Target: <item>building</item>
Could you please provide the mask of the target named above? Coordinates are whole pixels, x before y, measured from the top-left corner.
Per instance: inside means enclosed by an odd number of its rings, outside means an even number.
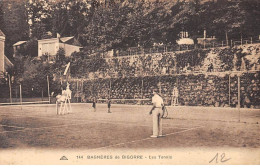
[[[5,47],[5,35],[0,29],[0,76],[4,75],[3,74],[3,71],[4,73],[7,69],[12,67],[13,65],[11,61],[6,57],[4,53]]]
[[[179,35],[180,39],[176,40],[176,43],[180,45],[193,45],[194,44],[194,40],[190,38],[189,37],[189,33],[185,31],[181,31]]]
[[[26,43],[26,41],[19,41],[14,44],[13,45],[13,49],[14,53],[13,51],[13,57],[16,57],[19,51],[24,49],[24,47]]]
[[[53,38],[38,40],[38,55],[39,57],[44,55],[47,54],[51,56],[55,56],[60,48],[63,48],[65,51],[65,56],[68,57],[74,52],[79,52],[82,48],[77,40],[73,37],[66,37],[60,38],[58,34],[57,37],[58,38]]]
[[[217,42],[217,38],[216,40],[215,36],[207,37],[206,30],[204,30],[204,37],[202,38],[197,38],[197,43],[201,45],[207,45],[212,44]]]

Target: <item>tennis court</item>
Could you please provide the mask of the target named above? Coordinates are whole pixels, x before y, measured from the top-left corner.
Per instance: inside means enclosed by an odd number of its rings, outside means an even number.
[[[152,117],[148,114],[151,107],[143,105],[125,105],[113,104],[111,109],[112,113],[107,113],[107,104],[97,104],[97,109],[95,113],[90,104],[84,103],[80,104],[72,104],[72,113],[61,115],[56,115],[55,105],[51,104],[42,104],[3,106],[0,107],[0,149],[27,149],[31,148],[52,149],[75,149],[98,150],[121,149],[139,149],[174,148],[178,147],[182,148],[189,147],[237,147],[260,148],[260,130],[259,126],[260,118],[260,111],[256,109],[213,108],[209,107],[167,107],[168,111],[168,117],[163,120],[163,133],[167,136],[159,138],[150,138],[152,131]]]

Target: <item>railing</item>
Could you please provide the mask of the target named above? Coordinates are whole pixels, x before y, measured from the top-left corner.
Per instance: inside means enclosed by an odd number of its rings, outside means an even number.
[[[215,48],[231,46],[230,47],[241,45],[245,45],[250,44],[260,43],[260,40],[258,39],[248,38],[250,39],[242,39],[230,40],[228,45],[226,42],[227,41],[215,42],[205,42],[204,44],[184,45],[177,45],[179,44],[171,45],[165,45],[155,46],[151,48],[135,47],[129,48],[125,50],[121,50],[114,53],[114,57],[137,55],[153,53],[171,52],[186,51],[196,49],[206,49]]]

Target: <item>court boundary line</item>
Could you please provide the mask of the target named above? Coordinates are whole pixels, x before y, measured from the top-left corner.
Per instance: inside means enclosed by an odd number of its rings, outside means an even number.
[[[27,128],[25,127],[14,126],[10,125],[11,126],[8,125],[0,124],[0,128],[2,126],[6,127],[19,128]]]
[[[24,128],[20,130],[4,131],[0,132],[0,134],[7,133],[23,132],[33,130],[38,130],[51,128],[52,129],[64,127],[74,126],[85,125],[91,123],[89,122],[85,123],[71,124],[69,124],[58,125],[43,127],[38,127],[34,128],[28,127],[23,127],[9,126],[5,125],[8,127],[21,128]],[[120,125],[136,125],[133,123],[117,123],[106,121],[96,122],[98,121],[92,121],[94,122],[90,122],[93,123],[107,124]],[[170,126],[166,126],[162,128],[167,128],[171,129],[169,128],[176,129],[174,128],[183,129],[187,129],[189,128],[178,127],[178,125],[173,125],[172,127]],[[138,125],[136,126],[145,127],[151,127],[151,125]],[[79,121],[86,121],[84,120],[76,120]],[[180,126],[182,126],[181,124]]]
[[[139,142],[149,140],[156,139],[158,138],[147,137],[149,138],[138,139],[140,140],[135,140],[127,142],[120,143],[112,145],[110,145],[102,147],[90,149],[91,150],[97,150],[109,148],[113,147],[118,146],[129,144],[137,142]],[[206,126],[200,126],[198,127],[187,129],[180,131],[175,132],[167,134],[164,135],[166,136],[178,134],[189,131],[205,127]]]
[[[7,105],[5,106],[12,105],[10,106],[14,105],[18,105],[29,104],[36,104],[39,103],[37,104],[51,103],[48,101],[36,101],[32,102],[21,102],[23,103],[19,102],[5,103],[0,103],[0,107],[2,105]]]
[[[106,120],[97,120],[93,121],[92,119],[86,119],[82,120],[84,119],[68,118],[58,118],[58,117],[56,118],[40,116],[31,115],[27,116],[21,115],[12,115],[12,117],[22,118],[27,117],[31,118],[46,119],[58,120],[69,121],[77,121],[82,122],[80,121],[84,122],[89,121],[87,122],[91,121],[91,123],[105,123],[103,124],[107,123],[109,124],[128,125],[135,125],[136,122],[127,122],[127,123],[124,121],[117,122],[117,123]],[[167,126],[163,128],[179,128],[178,126],[182,127],[181,128],[179,129],[190,129],[188,128],[184,128],[186,127],[182,128],[186,125],[180,124],[174,124],[164,123],[165,125],[169,125],[171,126]],[[140,126],[145,126],[150,127],[150,125],[137,125]],[[195,125],[193,126],[197,127],[200,125]],[[27,129],[29,127],[23,127]],[[73,113],[68,113],[71,114],[75,114]],[[67,115],[63,115],[61,116],[65,116]],[[8,115],[6,114],[5,114],[3,115]],[[60,116],[58,115],[57,115],[55,116]],[[168,120],[166,119],[165,119],[163,120]]]
[[[47,107],[51,106],[55,106],[57,104],[51,104],[47,103],[43,104],[45,103],[32,104],[34,103],[28,104],[30,103],[24,103],[26,104],[21,104],[23,105],[19,104],[5,105],[1,105],[0,103],[0,108],[6,108],[10,107],[8,108],[12,107],[10,108],[21,107],[33,107],[31,106],[36,107],[47,106],[45,107],[49,106]]]
[[[65,127],[72,126],[76,125],[74,126],[80,125],[84,125],[89,123],[82,123],[80,124],[67,124],[61,125],[49,126],[43,127],[29,128],[30,127],[20,130],[6,131],[4,131],[0,132],[0,134],[6,133],[21,132],[36,130],[46,129],[50,128],[54,128]]]

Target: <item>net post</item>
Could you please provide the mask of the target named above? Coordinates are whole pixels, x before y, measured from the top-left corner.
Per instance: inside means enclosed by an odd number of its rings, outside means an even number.
[[[78,84],[79,85],[78,81],[79,82],[77,77],[76,89],[77,99],[77,104],[78,102],[78,95],[79,97],[78,91],[78,86],[79,88]]]
[[[229,106],[230,108],[231,100],[230,101],[231,98],[231,77],[229,73]]]
[[[20,105],[22,105],[22,87],[20,83]]]
[[[111,98],[111,77],[109,80],[109,98]]]
[[[240,102],[241,97],[240,93],[241,95],[240,90],[240,73],[238,76],[238,104],[239,118],[239,123],[240,121]]]
[[[141,77],[142,81],[141,79],[141,97],[143,100],[143,77]]]
[[[47,74],[47,79],[48,93],[48,100],[50,104],[50,92],[49,79],[48,75]]]
[[[81,93],[84,94],[84,90],[83,92],[84,88],[84,79],[81,79]],[[82,97],[83,99],[82,95],[80,101],[83,102]]]
[[[10,74],[8,74],[9,88],[10,99],[10,103],[12,103],[12,90],[11,85]]]
[[[17,88],[17,84],[15,87],[15,94],[16,102],[18,97]]]
[[[43,87],[41,92],[42,96],[41,94],[42,97],[42,102],[43,100]]]

